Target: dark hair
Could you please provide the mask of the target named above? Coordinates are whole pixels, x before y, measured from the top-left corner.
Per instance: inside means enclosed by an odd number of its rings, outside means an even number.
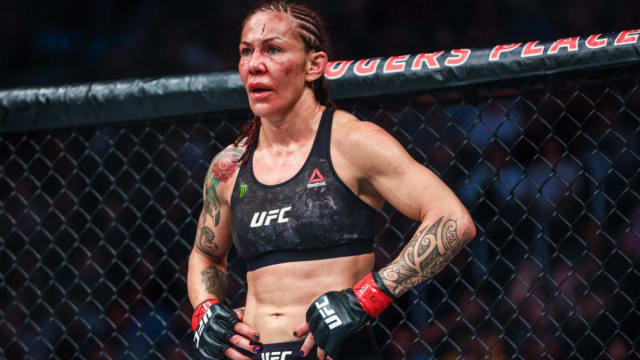
[[[322,51],[328,54],[330,53],[330,42],[325,23],[317,13],[306,5],[297,3],[291,3],[285,0],[272,0],[270,1],[263,1],[250,11],[242,23],[243,27],[252,16],[258,13],[269,11],[286,13],[292,17],[297,23],[297,32],[300,36],[305,46],[305,51]],[[249,157],[250,153],[254,150],[257,145],[261,121],[259,117],[254,115],[250,122],[243,128],[233,145],[246,145],[246,150],[240,159],[241,165],[245,164]],[[323,105],[330,105],[328,92],[327,81],[323,75],[319,79],[307,84],[312,90],[316,101]]]

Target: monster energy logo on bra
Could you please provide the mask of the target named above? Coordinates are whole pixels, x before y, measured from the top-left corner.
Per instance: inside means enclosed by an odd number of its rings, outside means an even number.
[[[245,184],[241,184],[240,189],[240,198],[244,198],[246,195],[247,190],[248,186]]]

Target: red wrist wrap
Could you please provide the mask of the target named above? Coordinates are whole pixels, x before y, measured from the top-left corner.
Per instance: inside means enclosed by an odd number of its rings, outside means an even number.
[[[355,295],[362,307],[371,317],[375,318],[391,304],[393,300],[380,289],[376,284],[371,273],[370,273],[353,286],[353,290]]]
[[[195,309],[192,318],[192,327],[193,331],[196,331],[200,322],[202,318],[206,313],[212,305],[213,305],[221,302],[215,299],[208,299],[199,304]]]

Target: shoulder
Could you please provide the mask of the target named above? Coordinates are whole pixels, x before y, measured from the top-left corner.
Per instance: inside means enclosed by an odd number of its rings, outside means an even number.
[[[211,173],[216,176],[221,180],[228,178],[230,172],[237,170],[240,164],[240,160],[246,151],[246,147],[241,144],[237,146],[233,144],[231,144],[217,154],[212,160],[210,166]]]
[[[332,135],[332,143],[338,151],[354,165],[362,167],[370,168],[381,161],[405,152],[404,147],[392,136],[385,130],[377,124],[367,121],[363,121],[348,112],[337,110],[333,120],[335,124]]]
[[[360,120],[352,114],[348,112],[340,110],[336,110],[334,117],[334,122],[332,134],[333,143],[342,149],[349,150],[361,149],[363,150],[371,150],[377,142],[393,140],[392,136],[380,126],[372,122]]]
[[[238,146],[231,144],[221,151],[213,158],[211,162],[205,178],[205,187],[210,188],[215,187],[218,192],[224,193],[229,184],[233,184],[238,172],[241,163],[241,159],[246,150],[246,146],[240,145]]]

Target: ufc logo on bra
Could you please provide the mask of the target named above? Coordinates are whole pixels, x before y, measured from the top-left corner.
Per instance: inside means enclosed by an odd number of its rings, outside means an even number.
[[[261,360],[286,360],[288,356],[292,354],[292,351],[284,351],[282,352],[279,351],[275,352],[265,352],[261,353]]]
[[[254,213],[250,225],[250,227],[268,226],[272,220],[277,220],[278,223],[285,223],[289,221],[289,218],[285,217],[285,213],[291,210],[291,206],[290,206],[279,209],[277,209],[266,211],[258,212]]]
[[[338,326],[343,325],[341,319],[336,315],[334,310],[329,307],[329,302],[326,296],[322,296],[319,300],[314,303],[323,318],[325,322],[329,327],[329,329],[333,329]]]

